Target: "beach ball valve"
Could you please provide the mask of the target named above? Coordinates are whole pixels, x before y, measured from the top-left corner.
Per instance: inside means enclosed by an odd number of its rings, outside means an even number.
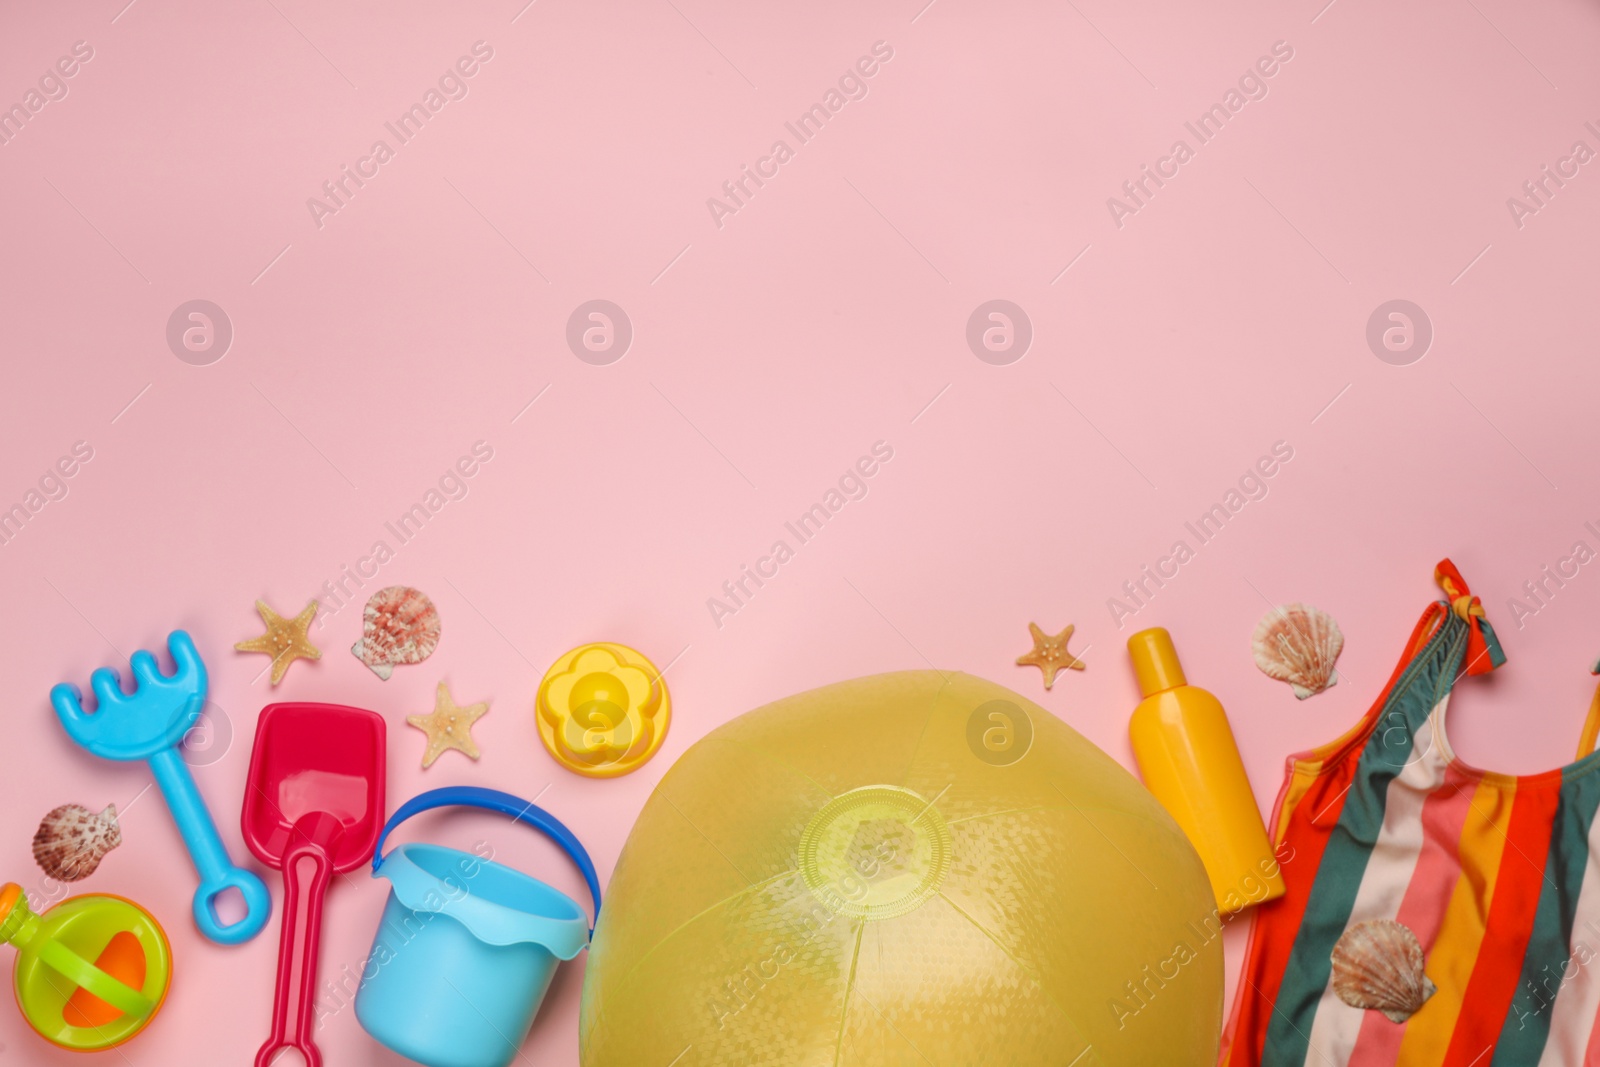
[[[166,935],[151,913],[121,897],[95,894],[72,897],[37,915],[31,910],[19,885],[10,882],[0,888],[0,939],[18,948],[14,972],[16,1000],[30,1026],[49,1042],[74,1051],[96,1051],[121,1045],[141,1032],[160,1010],[171,980],[171,951]]]
[[[536,711],[540,736],[549,753],[567,769],[592,778],[623,775],[644,764],[660,748],[670,721],[670,697],[658,670],[643,654],[620,644],[602,642],[581,646],[559,657],[546,674],[537,692]]]

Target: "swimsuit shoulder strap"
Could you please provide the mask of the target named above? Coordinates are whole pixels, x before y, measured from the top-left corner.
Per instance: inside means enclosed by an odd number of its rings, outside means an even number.
[[[1597,738],[1600,734],[1600,686],[1597,686],[1580,739],[1575,759],[1582,759],[1594,751]],[[1596,661],[1591,672],[1600,675],[1600,661]]]
[[[1478,597],[1473,595],[1459,571],[1448,558],[1436,566],[1434,576],[1446,597],[1429,605],[1419,622],[1406,655],[1402,658],[1376,710],[1381,746],[1387,750],[1396,746],[1406,749],[1402,763],[1409,762],[1418,743],[1417,736],[1432,722],[1434,732],[1442,735],[1445,710],[1454,685],[1462,676],[1487,673],[1504,662],[1505,657]],[[1389,752],[1376,765],[1382,767],[1394,762],[1396,754]]]
[[[1465,658],[1465,674],[1484,674],[1506,662],[1504,653],[1485,615],[1479,598],[1472,595],[1450,559],[1443,559],[1436,568],[1435,577],[1449,598],[1450,607],[1457,616],[1473,625],[1473,632],[1469,635]],[[1600,687],[1596,687],[1577,748],[1576,758],[1581,759],[1593,752],[1600,734]],[[1591,673],[1600,675],[1600,659],[1591,667]]]
[[[1494,630],[1487,619],[1479,597],[1473,595],[1452,561],[1445,557],[1435,568],[1435,580],[1445,592],[1451,611],[1470,627],[1464,659],[1465,673],[1469,675],[1484,674],[1504,664],[1505,656]]]

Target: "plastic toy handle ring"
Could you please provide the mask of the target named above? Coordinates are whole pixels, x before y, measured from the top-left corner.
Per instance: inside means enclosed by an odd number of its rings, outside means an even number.
[[[150,758],[149,765],[200,876],[200,883],[193,900],[194,918],[203,935],[219,944],[238,944],[248,940],[261,931],[270,918],[271,896],[263,881],[253,873],[232,864],[185,762],[175,749],[166,749]],[[231,888],[240,891],[246,909],[245,916],[231,924],[224,924],[217,916],[213,906],[216,896]]]
[[[457,786],[426,791],[410,799],[397,809],[385,825],[374,850],[373,869],[375,876],[383,860],[383,848],[389,834],[397,825],[415,814],[447,806],[475,807],[500,813],[531,826],[548,836],[560,847],[580,870],[593,899],[596,921],[601,905],[601,893],[596,872],[589,855],[576,837],[555,817],[532,803],[503,792],[479,787]]]

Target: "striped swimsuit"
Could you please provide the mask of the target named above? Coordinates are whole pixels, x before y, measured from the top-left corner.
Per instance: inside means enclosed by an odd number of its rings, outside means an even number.
[[[1576,763],[1538,775],[1512,776],[1473,769],[1455,757],[1444,734],[1445,707],[1459,675],[1484,673],[1504,660],[1481,606],[1447,559],[1435,573],[1449,599],[1429,605],[1383,694],[1354,730],[1330,745],[1292,757],[1271,823],[1287,894],[1258,908],[1221,1054],[1222,1067],[1541,1067],[1600,1064],[1600,824],[1600,755],[1591,753],[1600,704],[1598,692]],[[1335,982],[1335,945],[1352,945],[1374,926],[1419,945],[1431,995],[1399,1021],[1347,1001],[1349,963]]]

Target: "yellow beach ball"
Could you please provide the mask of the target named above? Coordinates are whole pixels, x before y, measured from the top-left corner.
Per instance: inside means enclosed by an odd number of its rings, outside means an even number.
[[[707,735],[672,766],[640,813],[612,877],[586,968],[580,1035],[583,1067],[827,1067],[985,1065],[1024,1067],[1207,1067],[1215,1061],[1222,1016],[1223,954],[1215,903],[1199,858],[1170,817],[1126,770],[1051,713],[1002,687],[970,676],[929,671],[881,675],[828,686],[751,711]]]

